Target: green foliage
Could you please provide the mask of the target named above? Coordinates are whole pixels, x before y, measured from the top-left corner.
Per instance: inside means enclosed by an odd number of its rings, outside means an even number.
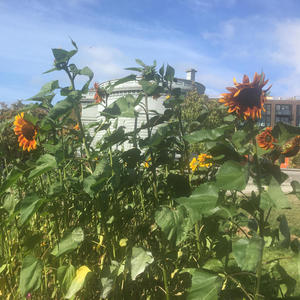
[[[26,296],[29,291],[34,291],[40,288],[41,283],[42,265],[41,261],[37,259],[33,256],[32,255],[28,255],[23,259],[21,272],[20,273],[20,291],[23,296]]]
[[[135,280],[138,275],[144,272],[145,268],[153,262],[154,260],[152,255],[151,252],[147,251],[146,252],[143,248],[137,247],[133,247],[132,251],[132,255],[130,264],[131,268],[131,279],[134,280]]]
[[[48,299],[252,299],[275,297],[282,299],[289,296],[299,297],[300,290],[297,284],[299,272],[295,271],[299,263],[299,239],[291,234],[286,210],[289,204],[279,185],[287,178],[280,170],[274,157],[276,151],[259,151],[254,140],[259,130],[255,121],[242,119],[234,114],[228,114],[226,109],[216,101],[192,91],[186,95],[176,84],[175,69],[168,65],[158,68],[155,60],[151,66],[137,59],[138,66],[127,69],[136,72],[98,89],[103,101],[99,104],[92,103],[90,107],[101,110],[99,121],[86,125],[82,122],[81,99],[88,90],[94,74],[88,67],[80,68],[70,61],[79,49],[72,40],[73,50],[53,49],[54,67],[47,72],[62,71],[70,81],[65,87],[56,79],[45,84],[37,94],[30,99],[34,104],[23,105],[18,103],[9,108],[2,103],[0,114],[0,213],[0,295],[6,299],[22,299],[27,296],[37,300]],[[21,112],[25,113],[24,119],[35,125],[37,149],[28,152],[21,149],[13,129],[14,117]],[[141,87],[139,96],[127,95],[109,104],[111,94],[118,85],[135,80]],[[299,129],[279,123],[273,130],[279,146],[300,133]],[[130,132],[118,125],[120,117],[135,119],[140,114],[146,117],[144,124],[135,123],[135,129]],[[149,101],[163,101],[164,113],[148,111]],[[300,184],[293,181],[293,194],[300,196]],[[257,188],[248,194],[244,189],[252,181]],[[199,167],[191,168],[192,157]],[[59,97],[58,102],[52,102],[55,96]],[[78,75],[82,84],[78,86]]]

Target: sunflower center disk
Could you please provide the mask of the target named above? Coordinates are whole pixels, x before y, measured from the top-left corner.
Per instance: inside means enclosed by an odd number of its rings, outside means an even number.
[[[31,124],[24,124],[22,127],[22,132],[24,136],[27,140],[33,140],[35,135],[35,129],[33,125]]]
[[[251,108],[256,107],[260,108],[261,106],[261,101],[260,101],[262,90],[258,88],[248,87],[250,88],[246,88],[242,89],[237,98],[237,102],[240,103],[241,106]]]

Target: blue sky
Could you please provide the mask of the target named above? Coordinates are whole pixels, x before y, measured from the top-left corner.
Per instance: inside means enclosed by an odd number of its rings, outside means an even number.
[[[0,101],[11,103],[19,99],[26,99],[37,93],[43,83],[60,78],[62,86],[67,83],[63,74],[58,72],[42,75],[42,72],[52,67],[53,58],[51,48],[72,49],[69,36],[76,42],[79,48],[79,53],[73,60],[80,67],[89,66],[95,73],[94,81],[100,82],[130,74],[123,68],[135,66],[135,58],[139,58],[150,64],[155,58],[159,64],[168,63],[176,68],[176,76],[185,78],[185,70],[192,67],[198,70],[196,80],[204,84],[208,95],[216,96],[225,91],[225,86],[232,86],[232,78],[236,77],[239,82],[244,74],[248,74],[251,79],[255,72],[264,71],[272,86],[271,95],[287,97],[300,96],[300,2],[295,0],[118,0],[0,0]]]

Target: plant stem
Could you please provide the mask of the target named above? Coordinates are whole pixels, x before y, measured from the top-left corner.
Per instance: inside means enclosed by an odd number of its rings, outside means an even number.
[[[196,241],[198,253],[199,259],[201,258],[201,249],[200,234],[199,226],[198,221],[195,225],[195,229]]]
[[[167,274],[166,271],[165,266],[162,267],[163,275],[164,287],[166,294],[166,300],[170,300],[169,290],[167,278]]]
[[[262,271],[262,265],[264,246],[264,212],[260,210],[259,211],[259,223],[258,221],[259,235],[260,235],[262,244],[257,267],[256,274],[257,281],[256,284],[255,296],[254,300],[259,300],[260,298],[260,290]],[[255,157],[256,170],[257,174],[256,179],[257,185],[259,192],[259,201],[261,201],[261,195],[262,191],[261,178],[260,168],[258,158],[258,147],[255,139],[254,138],[255,150],[256,150]]]

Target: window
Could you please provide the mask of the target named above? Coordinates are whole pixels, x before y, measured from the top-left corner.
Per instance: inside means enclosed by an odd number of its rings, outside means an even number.
[[[280,122],[286,123],[287,124],[291,124],[292,116],[292,105],[288,104],[276,104],[275,107],[275,123]]]
[[[260,120],[258,122],[259,126],[262,127],[266,127],[271,126],[271,104],[266,104],[264,105],[265,111],[262,111],[262,115]]]

